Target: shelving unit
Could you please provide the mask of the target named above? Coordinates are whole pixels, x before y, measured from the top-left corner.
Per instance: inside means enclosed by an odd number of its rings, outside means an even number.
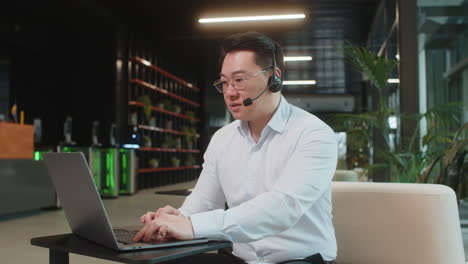
[[[167,114],[178,117],[188,120],[190,120],[192,119],[188,116],[174,112],[166,110],[165,109],[152,106],[151,108],[154,112],[155,111]],[[129,101],[129,105],[133,105],[141,107],[144,107],[144,104],[140,102],[134,101]],[[201,120],[195,118],[191,120],[195,120],[193,121],[198,122]]]
[[[198,117],[200,106],[199,95],[200,89],[194,85],[155,65],[148,58],[155,58],[147,54],[136,56],[134,51],[128,60],[128,128],[130,140],[139,145],[137,153],[138,159],[138,189],[142,189],[194,179],[199,176],[201,159],[198,141],[200,134],[199,125],[201,121]]]

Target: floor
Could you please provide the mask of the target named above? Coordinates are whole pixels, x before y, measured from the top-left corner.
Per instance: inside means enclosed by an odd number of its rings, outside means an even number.
[[[71,232],[70,231],[62,210],[50,210],[46,211],[38,211],[7,218],[0,218],[0,233],[2,238],[9,238],[0,240],[0,263],[32,263],[37,264],[48,263],[48,250],[30,245],[30,238],[34,237],[65,233]],[[184,196],[155,194],[155,191],[161,191],[185,189],[192,188],[195,182],[188,182],[154,189],[141,191],[132,196],[122,196],[117,199],[105,199],[104,204],[113,226],[118,226],[133,225],[137,223],[139,216],[148,211],[153,210],[168,204],[177,207],[183,202]],[[462,225],[462,231],[465,248],[465,256],[468,256],[468,202],[462,202],[460,209],[460,213]],[[70,257],[70,263],[78,263],[101,264],[118,263],[71,254]]]
[[[51,210],[47,211],[39,211],[8,218],[0,218],[0,233],[2,238],[0,241],[0,264],[26,263],[43,264],[48,263],[48,250],[30,245],[30,238],[35,237],[66,233],[70,232],[69,228],[62,210]],[[172,195],[163,195],[155,194],[155,191],[171,190],[192,188],[195,182],[188,182],[154,189],[139,191],[136,195],[130,196],[122,196],[117,199],[107,199],[103,200],[107,212],[110,220],[113,226],[125,226],[138,224],[139,216],[149,211],[153,211],[158,208],[169,204],[175,207],[179,207],[184,200],[184,196]],[[70,254],[70,263],[105,264],[118,262],[105,261],[73,254]]]

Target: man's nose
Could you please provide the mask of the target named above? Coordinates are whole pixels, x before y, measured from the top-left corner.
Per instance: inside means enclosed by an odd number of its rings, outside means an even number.
[[[224,94],[228,95],[226,96],[231,96],[239,94],[238,93],[238,92],[234,85],[233,86],[233,82],[229,82],[227,87],[224,90]]]

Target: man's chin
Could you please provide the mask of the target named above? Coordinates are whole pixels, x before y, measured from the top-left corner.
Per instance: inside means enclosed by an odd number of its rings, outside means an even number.
[[[240,113],[232,113],[231,111],[231,115],[232,115],[234,119],[239,120],[244,120],[246,119],[245,116]]]

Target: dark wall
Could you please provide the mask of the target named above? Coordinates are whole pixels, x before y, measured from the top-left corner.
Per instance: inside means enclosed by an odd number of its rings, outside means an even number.
[[[25,110],[25,123],[32,123],[34,118],[42,118],[43,136],[43,144],[58,144],[63,138],[63,123],[67,115],[71,115],[73,119],[73,138],[81,145],[89,145],[91,141],[91,123],[95,120],[101,121],[102,133],[106,134],[104,128],[108,127],[114,118],[114,91],[115,35],[113,26],[104,24],[83,21],[71,22],[58,20],[54,23],[50,22],[42,24],[28,23],[12,24],[13,30],[8,39],[9,47],[9,56],[11,63],[11,80],[10,99],[11,103],[16,102],[20,110]]]
[[[200,87],[202,107],[199,112],[204,132],[211,131],[210,122],[225,119],[226,113],[222,97],[212,86],[213,81],[218,78],[219,69],[218,60],[219,43],[227,35],[241,31],[254,30],[265,32],[279,42],[287,52],[293,53],[298,46],[324,55],[296,71],[299,77],[332,80],[337,79],[330,73],[334,72],[335,48],[327,42],[317,48],[316,43],[329,39],[350,40],[357,43],[366,37],[369,18],[368,14],[374,5],[367,3],[372,1],[354,1],[350,3],[343,1],[291,1],[304,6],[305,10],[311,10],[305,25],[298,27],[256,27],[245,28],[235,27],[213,31],[199,28],[196,19],[201,11],[217,6],[225,9],[238,3],[234,1],[221,2],[212,0],[194,1],[158,1],[90,0],[70,1],[48,0],[42,1],[19,0],[10,3],[12,8],[0,8],[0,18],[7,18],[7,23],[0,23],[2,29],[7,27],[6,41],[11,72],[9,98],[11,103],[16,100],[20,109],[25,110],[27,123],[32,123],[33,118],[42,118],[43,125],[44,144],[56,144],[63,139],[63,123],[67,114],[73,117],[73,138],[81,145],[88,145],[91,141],[91,125],[94,120],[101,121],[101,132],[103,144],[108,142],[108,129],[111,122],[126,123],[126,104],[124,92],[125,81],[116,81],[116,60],[121,59],[132,33],[149,47],[159,59],[152,63]],[[314,93],[330,93],[334,92],[358,94],[361,87],[360,76],[346,67],[341,77],[344,84],[339,87],[332,85],[313,90]],[[298,87],[284,89],[284,93],[312,93],[309,88]],[[271,5],[270,1],[253,1],[259,8],[266,4]],[[210,133],[203,133],[206,142]],[[291,65],[290,74],[296,70]],[[331,57],[324,56],[333,53]]]

